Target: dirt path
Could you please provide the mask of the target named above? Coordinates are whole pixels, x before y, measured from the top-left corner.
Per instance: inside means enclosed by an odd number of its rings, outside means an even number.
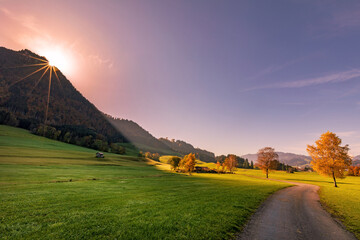
[[[279,240],[283,239],[290,240],[308,240],[312,239],[317,240],[341,240],[356,239],[353,234],[347,231],[324,210],[320,204],[317,192],[319,188],[318,186],[300,183],[288,182],[297,185],[295,186],[281,190],[270,196],[252,217],[242,233],[238,235],[236,239],[247,240],[270,240],[274,239]]]

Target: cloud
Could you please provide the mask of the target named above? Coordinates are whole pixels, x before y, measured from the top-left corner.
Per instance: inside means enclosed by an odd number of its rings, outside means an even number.
[[[309,59],[307,58],[312,57],[318,53],[316,53],[303,57],[301,57],[296,59],[290,60],[285,63],[276,65],[272,65],[264,69],[259,71],[254,75],[247,79],[250,80],[257,79],[264,76],[280,71],[288,67],[305,60],[305,59]]]
[[[358,132],[356,131],[345,131],[343,132],[337,132],[336,134],[341,137],[350,137],[357,136],[358,134]]]
[[[327,38],[332,37],[343,36],[347,32],[353,32],[355,29],[360,28],[360,4],[352,4],[347,7],[340,9],[337,5],[333,6],[333,10],[330,10],[328,16],[323,19],[320,23],[311,25],[309,26],[309,30],[311,30],[311,36],[317,38]],[[323,9],[323,4],[319,6]]]
[[[319,77],[304,79],[296,81],[286,82],[277,83],[259,86],[257,86],[243,90],[245,91],[249,91],[263,89],[268,89],[289,88],[301,88],[306,87],[323,84],[330,83],[336,83],[348,81],[356,78],[360,77],[360,69],[354,69],[352,70],[334,73],[326,75]]]
[[[333,25],[340,29],[347,28],[360,27],[360,5],[357,5],[355,8],[349,9],[345,11],[339,12],[335,12],[333,16]]]
[[[101,57],[98,55],[90,55],[88,56],[90,60],[99,65],[104,65],[108,67],[110,70],[113,67],[114,63],[109,59],[105,59]]]

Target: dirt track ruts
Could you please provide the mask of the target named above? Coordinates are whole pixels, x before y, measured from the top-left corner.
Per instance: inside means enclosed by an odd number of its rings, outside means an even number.
[[[314,185],[290,182],[297,185],[295,186],[283,189],[275,193],[266,200],[252,217],[242,232],[238,235],[236,239],[247,240],[283,240],[300,240],[304,239],[309,240],[313,239],[316,240],[352,240],[356,239],[354,235],[343,228],[341,224],[332,218],[330,214],[323,209],[319,201],[318,191],[319,187]]]

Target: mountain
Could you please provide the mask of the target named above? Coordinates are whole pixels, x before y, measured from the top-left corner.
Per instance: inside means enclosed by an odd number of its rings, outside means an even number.
[[[353,159],[353,161],[352,165],[357,166],[359,165],[360,167],[360,155],[357,155],[359,156],[355,156]]]
[[[43,64],[46,59],[28,50],[15,51],[0,47],[0,108],[3,118],[15,118],[28,124],[27,128],[32,128],[44,122],[49,83],[49,71],[46,72],[41,81],[39,81],[45,69],[37,72],[34,71],[41,68],[39,64]],[[128,142],[128,140],[115,128],[110,124],[99,110],[76,90],[69,80],[56,68],[57,77],[53,74],[51,88],[50,101],[48,115],[48,125],[55,126],[81,126],[92,131],[99,138],[105,137],[113,142]]]
[[[277,152],[277,153],[279,156],[279,161],[285,164],[293,166],[298,166],[309,165],[311,161],[311,157],[303,155],[295,154],[291,153]],[[246,158],[250,161],[253,161],[255,164],[257,160],[257,154],[247,154],[240,157]]]
[[[168,146],[175,151],[180,153],[183,154],[195,153],[200,160],[206,162],[215,162],[215,154],[211,152],[197,148],[195,148],[190,144],[180,140],[176,140],[176,142],[174,139],[170,140],[167,138],[159,138],[160,141]]]
[[[139,149],[145,152],[149,152],[170,155],[179,155],[167,145],[160,141],[136,123],[130,120],[116,118],[106,115],[107,120],[119,131],[131,142]]]
[[[195,148],[191,145],[182,141],[173,142],[156,138],[136,123],[130,120],[114,118],[101,112],[78,91],[74,87],[68,79],[56,68],[57,79],[53,72],[47,125],[57,128],[51,134],[51,138],[75,144],[94,148],[105,151],[114,143],[125,143],[129,142],[135,145],[139,150],[168,155],[184,155],[192,152],[197,153],[200,158],[205,161],[215,161],[215,157],[213,153],[203,150]],[[28,50],[14,51],[0,46],[0,124],[5,124],[22,127],[32,130],[38,128],[44,121],[47,101],[49,81],[49,71],[41,78],[44,70],[38,71],[47,59]],[[55,131],[60,131],[59,135]]]

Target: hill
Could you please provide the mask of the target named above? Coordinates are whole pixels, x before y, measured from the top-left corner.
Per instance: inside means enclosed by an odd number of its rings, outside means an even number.
[[[175,151],[180,153],[183,154],[195,153],[200,160],[206,162],[215,162],[215,154],[211,152],[202,149],[196,148],[195,148],[190,144],[180,140],[176,140],[176,142],[174,139],[170,140],[167,138],[159,138],[160,141],[168,146]]]
[[[130,120],[124,119],[114,118],[108,115],[105,115],[108,121],[119,131],[132,143],[139,149],[145,152],[146,151],[154,153],[156,152],[161,154],[170,155],[178,155],[175,151],[165,144],[160,141],[136,123]]]
[[[355,166],[359,166],[358,165],[360,166],[360,155],[358,155],[353,158],[353,163],[351,163]]]
[[[48,91],[49,70],[41,79],[42,74],[45,69],[34,73],[46,59],[28,50],[15,51],[0,47],[0,107],[2,118],[13,118],[11,125],[18,125],[30,129],[44,122]],[[53,75],[52,79],[50,100],[48,116],[48,124],[54,126],[81,126],[95,131],[95,134],[100,134],[106,137],[113,142],[128,142],[128,140],[109,123],[98,109],[77,91],[68,79],[56,68],[58,79]]]
[[[285,164],[292,166],[300,166],[309,165],[311,161],[311,157],[303,155],[290,153],[278,152],[277,153],[279,156],[279,161]],[[253,161],[255,164],[257,160],[257,154],[247,154],[242,156],[243,158],[247,158],[249,161]]]

